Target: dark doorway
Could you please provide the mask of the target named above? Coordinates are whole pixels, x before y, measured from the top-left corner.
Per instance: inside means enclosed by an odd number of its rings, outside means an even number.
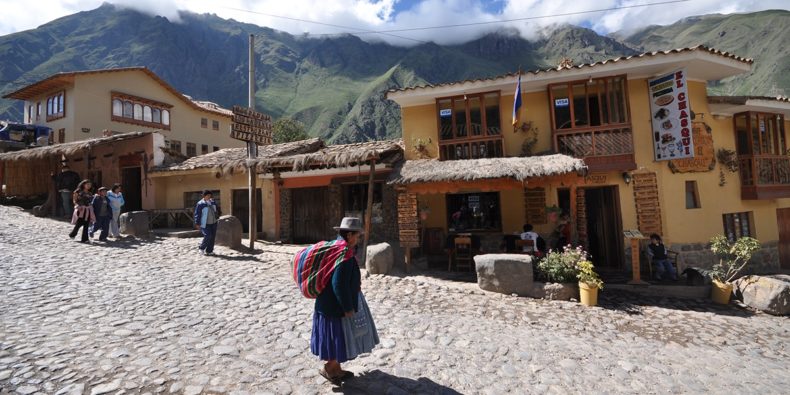
[[[608,269],[621,269],[623,260],[623,248],[622,221],[617,186],[609,186],[607,187],[584,188],[587,225],[588,250],[596,267]]]
[[[783,208],[781,209],[777,209],[777,221],[779,233],[779,240],[778,245],[780,264],[781,269],[790,269],[790,208]]]
[[[292,217],[293,241],[296,243],[314,243],[331,237],[333,233],[332,226],[329,222],[330,214],[327,206],[328,202],[328,189],[324,187],[317,188],[301,188],[292,190]]]
[[[141,167],[128,167],[121,169],[121,177],[122,191],[125,202],[121,212],[138,211],[142,209],[141,180]]]
[[[243,227],[243,232],[248,233],[249,231],[249,189],[237,189],[232,191],[232,215],[239,219]],[[256,189],[256,201],[258,206],[257,213],[257,223],[256,227],[258,232],[262,232],[262,210],[261,189]]]

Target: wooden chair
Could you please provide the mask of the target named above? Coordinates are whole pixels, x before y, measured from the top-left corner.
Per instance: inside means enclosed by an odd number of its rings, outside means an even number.
[[[473,257],[471,237],[456,237],[454,240],[454,258],[456,269],[460,270],[461,269],[471,270],[473,266]],[[451,270],[452,262],[451,261],[447,271]]]
[[[677,259],[678,261],[679,252],[667,249],[667,258],[674,268],[677,276],[680,277],[681,274],[678,269]],[[652,260],[648,254],[644,254],[647,256],[648,262],[649,273],[650,279],[653,279],[653,264]]]
[[[535,241],[533,240],[527,240],[519,239],[515,241],[516,253],[521,254],[533,254],[535,250]],[[531,247],[531,251],[524,251],[525,246],[526,247]]]

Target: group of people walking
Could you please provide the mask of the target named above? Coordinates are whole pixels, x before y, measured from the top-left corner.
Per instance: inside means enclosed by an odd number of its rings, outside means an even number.
[[[112,188],[100,187],[94,194],[92,181],[86,179],[81,181],[72,193],[71,210],[71,222],[74,226],[68,237],[75,238],[82,228],[81,242],[85,243],[89,242],[89,236],[93,238],[96,232],[100,232],[99,241],[107,241],[109,235],[117,239],[120,235],[119,219],[122,207],[125,203],[120,184],[114,184]]]

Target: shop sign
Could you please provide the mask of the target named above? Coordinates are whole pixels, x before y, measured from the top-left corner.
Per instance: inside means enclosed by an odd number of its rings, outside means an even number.
[[[652,138],[654,146],[654,157],[656,161],[689,158],[693,158],[695,154],[692,136],[691,114],[685,74],[685,69],[681,69],[670,74],[664,75],[648,81],[649,87],[649,96],[652,119]]]
[[[567,98],[558,98],[560,99],[555,99],[555,107],[568,107],[569,105],[569,99]]]
[[[608,179],[607,174],[590,174],[585,177],[585,183],[590,184],[606,184]]]
[[[232,111],[233,113],[230,137],[234,139],[255,143],[259,145],[268,145],[272,144],[272,120],[270,116],[241,106],[233,106]]]
[[[452,110],[450,109],[441,109],[440,112],[440,117],[450,117],[452,114]]]
[[[692,129],[694,152],[694,157],[690,158],[673,160],[669,161],[669,168],[674,173],[699,172],[706,172],[714,170],[716,161],[711,130],[704,122],[694,122]]]

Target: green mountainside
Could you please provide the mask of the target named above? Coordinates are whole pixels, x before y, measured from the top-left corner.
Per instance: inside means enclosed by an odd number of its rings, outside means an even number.
[[[650,50],[704,44],[757,59],[752,75],[726,80],[712,86],[713,90],[724,93],[785,94],[790,90],[788,50],[783,44],[789,40],[790,13],[781,11],[725,16],[716,15],[690,18],[666,27],[651,27],[630,36],[602,36],[589,29],[572,26],[558,28],[541,40],[530,42],[509,31],[487,35],[465,44],[446,46],[428,43],[406,48],[364,41],[354,36],[315,39],[295,36],[267,28],[220,18],[214,15],[182,13],[179,23],[106,4],[96,9],[60,18],[34,29],[0,37],[0,91],[4,94],[57,72],[127,66],[146,66],[184,93],[197,99],[214,101],[226,107],[247,102],[247,35],[256,34],[256,76],[258,108],[276,118],[291,117],[304,123],[310,134],[338,143],[398,137],[401,133],[399,108],[393,103],[384,99],[385,92],[392,88],[493,76],[515,71],[551,67],[564,57],[570,57],[577,64]],[[0,100],[0,119],[22,120],[22,106],[18,101]]]

